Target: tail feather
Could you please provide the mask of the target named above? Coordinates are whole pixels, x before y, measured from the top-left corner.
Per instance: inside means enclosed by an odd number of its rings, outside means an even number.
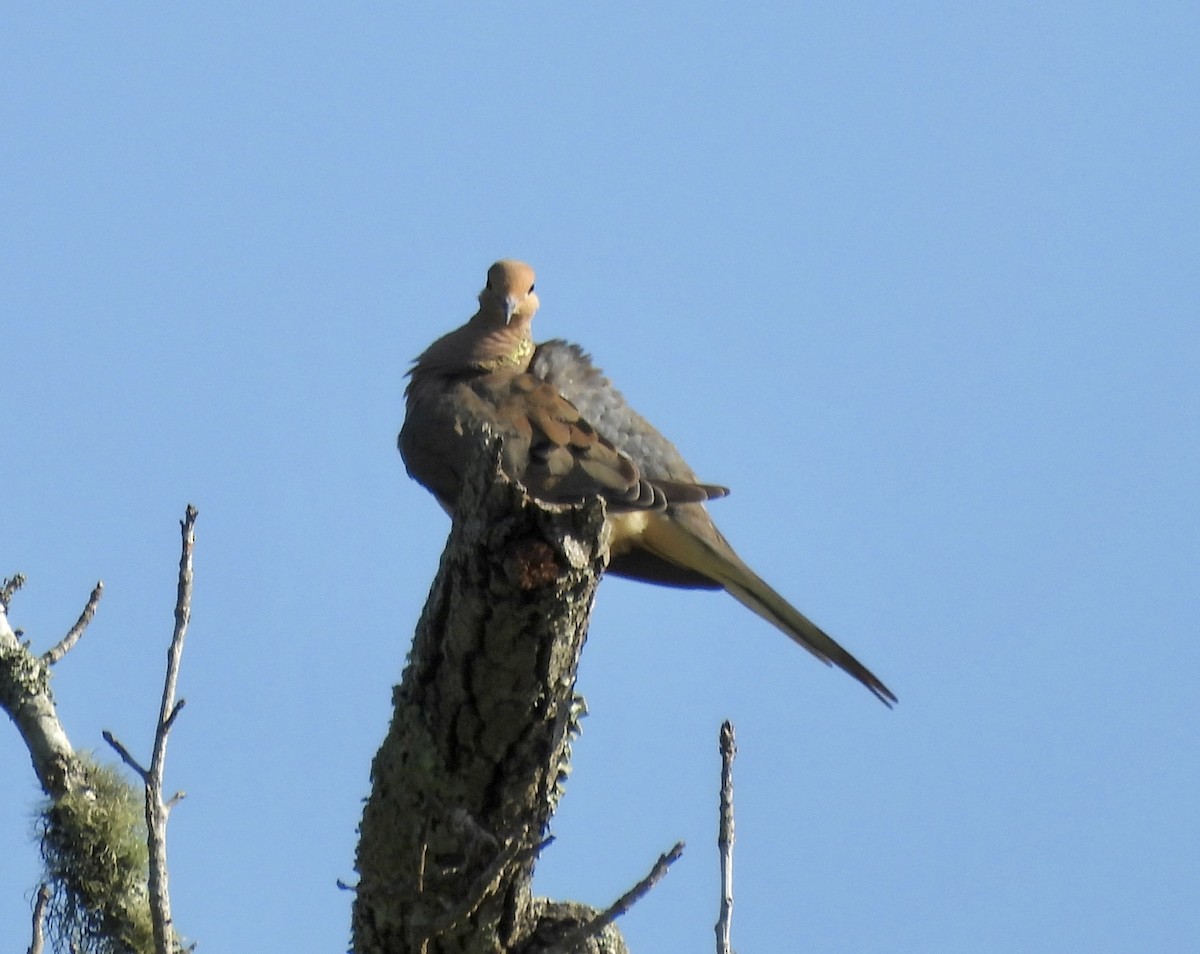
[[[864,685],[882,702],[890,708],[899,700],[881,680],[842,646],[793,607],[766,583],[746,568],[746,572],[753,579],[753,589],[732,580],[724,581],[725,589],[744,605],[775,626],[823,662],[837,666]]]
[[[704,537],[685,525],[678,512],[674,518],[656,515],[649,520],[640,539],[641,545],[661,558],[712,579],[748,608],[775,626],[827,665],[836,665],[865,686],[889,708],[899,700],[885,684],[851,654],[796,609],[743,562],[710,523],[696,528]]]

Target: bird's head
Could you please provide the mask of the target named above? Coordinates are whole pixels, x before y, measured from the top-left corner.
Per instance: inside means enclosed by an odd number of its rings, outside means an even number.
[[[512,260],[501,260],[492,265],[487,274],[487,284],[479,294],[480,312],[493,320],[500,319],[505,326],[529,325],[539,306],[539,301],[534,291],[535,276],[532,268],[523,262]]]

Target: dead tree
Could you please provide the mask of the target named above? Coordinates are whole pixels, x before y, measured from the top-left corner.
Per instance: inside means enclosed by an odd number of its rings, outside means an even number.
[[[356,954],[471,952],[622,954],[627,949],[613,922],[654,885],[683,850],[678,844],[660,858],[648,875],[606,910],[532,896],[533,869],[563,789],[582,705],[574,684],[595,592],[608,557],[604,505],[597,499],[575,507],[541,505],[502,476],[496,455],[481,458],[468,479],[442,562],[416,633],[401,684],[394,691],[393,723],[372,765],[372,788],[360,826],[352,932]],[[148,849],[134,785],[73,751],[58,720],[49,690],[49,667],[63,657],[94,612],[99,587],[79,623],[58,646],[38,657],[8,625],[4,612],[17,579],[0,600],[0,700],[27,741],[35,770],[48,797],[43,845],[63,842],[58,858],[46,857],[53,894],[48,923],[61,946],[112,954],[175,950],[168,905],[154,903],[167,881],[161,838]],[[174,700],[174,681],[190,597],[193,509],[189,508],[184,528],[176,622],[151,769],[142,768],[117,740],[105,736],[144,781],[151,836],[173,802],[162,799],[161,764],[166,734],[183,704]],[[94,804],[107,807],[96,856],[112,855],[111,834],[118,827],[129,850],[106,880],[100,901],[77,876],[88,873],[74,840],[81,805],[91,818]],[[34,919],[34,946],[40,947],[45,900]],[[119,826],[110,821],[114,804],[121,810]],[[152,868],[160,863],[159,893]]]
[[[530,887],[534,865],[561,794],[582,702],[574,687],[596,587],[608,558],[603,506],[597,499],[577,507],[541,505],[503,477],[495,459],[469,475],[441,564],[418,627],[401,684],[394,690],[392,726],[372,765],[372,790],[361,822],[352,936],[356,954],[547,951],[622,952],[626,946],[612,923],[620,906],[602,912],[577,903],[534,898]],[[678,846],[651,874],[660,877],[683,846]]]
[[[0,585],[0,708],[9,714],[25,744],[46,799],[38,811],[36,824],[45,870],[34,911],[31,952],[43,950],[47,933],[57,949],[92,954],[173,954],[182,948],[172,922],[167,880],[166,825],[170,809],[183,794],[163,799],[163,780],[167,737],[184,703],[174,695],[190,608],[196,510],[189,505],[181,523],[182,543],[173,637],[170,645],[166,678],[150,767],[145,769],[107,730],[103,736],[140,777],[140,785],[131,784],[117,769],[73,748],[58,716],[51,689],[51,668],[63,660],[91,622],[104,588],[98,583],[78,621],[55,646],[37,655],[7,622],[8,604],[25,579],[18,575]]]

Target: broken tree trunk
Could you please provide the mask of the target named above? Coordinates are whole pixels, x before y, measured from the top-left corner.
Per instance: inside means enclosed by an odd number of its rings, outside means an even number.
[[[467,478],[447,546],[417,630],[401,684],[394,690],[392,723],[372,766],[372,790],[361,821],[352,947],[357,954],[548,951],[599,913],[583,905],[534,898],[530,887],[534,865],[562,789],[582,701],[575,691],[575,679],[595,590],[608,556],[603,507],[597,499],[577,507],[541,505],[500,474],[497,456],[483,457]],[[610,954],[626,950],[611,924],[573,949]]]

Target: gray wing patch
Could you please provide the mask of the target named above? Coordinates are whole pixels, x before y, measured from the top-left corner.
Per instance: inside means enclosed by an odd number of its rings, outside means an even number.
[[[556,339],[538,345],[529,369],[556,387],[600,433],[633,459],[646,477],[652,480],[670,480],[695,483],[699,480],[674,445],[632,408],[621,394],[592,362],[588,354],[577,345]]]

